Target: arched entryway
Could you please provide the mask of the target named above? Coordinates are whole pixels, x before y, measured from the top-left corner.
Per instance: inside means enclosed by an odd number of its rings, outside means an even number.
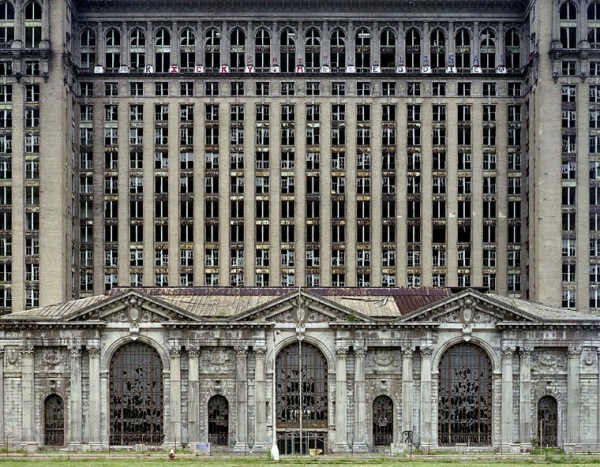
[[[209,441],[212,445],[221,446],[228,446],[229,442],[229,404],[227,399],[221,395],[216,395],[211,397],[208,403],[208,422],[209,432],[208,430]]]
[[[163,440],[163,381],[162,376],[163,368],[161,359],[157,351],[148,345],[140,342],[125,344],[116,351],[112,358],[110,368],[110,445],[127,446],[137,444],[161,444]]]
[[[373,422],[372,426],[373,446],[389,446],[393,441],[393,432],[394,426],[393,422],[394,418],[393,413],[393,402],[391,398],[385,395],[379,395],[373,402]]]
[[[277,430],[277,444],[281,454],[308,454],[309,449],[320,449],[324,451],[327,443],[328,413],[327,361],[322,352],[316,347],[307,343],[294,343],[284,348],[277,357],[276,364],[276,408]]]
[[[492,445],[492,369],[491,360],[483,349],[476,345],[469,343],[462,343],[449,348],[441,359],[439,366],[438,430],[438,441],[440,446],[453,446],[459,443],[464,443],[474,446]]]
[[[65,422],[64,403],[62,398],[59,395],[53,394],[47,397],[44,402],[44,445],[49,446],[63,446],[65,442]]]
[[[537,423],[538,435],[541,447],[553,447],[557,446],[558,407],[556,399],[552,396],[543,396],[538,402],[538,412]]]

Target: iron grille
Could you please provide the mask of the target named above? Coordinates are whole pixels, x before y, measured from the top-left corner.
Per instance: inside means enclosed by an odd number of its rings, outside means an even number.
[[[223,446],[227,446],[229,442],[229,405],[227,400],[224,396],[216,395],[209,400],[208,407],[209,437],[209,441],[212,445]]]
[[[551,396],[543,396],[538,403],[538,424],[540,447],[553,447],[557,446],[557,402],[555,398]]]
[[[110,397],[111,402],[110,415],[110,444],[124,446],[139,444],[161,444],[163,440],[163,398],[162,363],[159,355],[154,349],[143,343],[129,343],[118,349],[111,362]]]
[[[475,446],[491,445],[492,427],[492,399],[491,362],[484,350],[474,344],[462,343],[451,348],[443,355],[439,368],[439,389],[438,426],[439,434],[438,438],[440,446],[451,446],[457,443],[463,443]]]
[[[49,395],[44,402],[44,444],[47,446],[64,446],[64,429],[65,419],[63,398],[57,395]]]
[[[373,403],[373,446],[389,446],[393,441],[393,403],[390,397],[383,395],[376,397]]]

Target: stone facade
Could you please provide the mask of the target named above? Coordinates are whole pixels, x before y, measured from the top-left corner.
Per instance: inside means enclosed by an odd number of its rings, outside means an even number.
[[[11,446],[32,449],[64,447],[73,450],[93,450],[133,444],[192,447],[197,443],[213,442],[213,448],[242,452],[267,449],[275,439],[284,453],[317,447],[327,452],[365,451],[372,449],[401,449],[410,441],[423,449],[458,449],[465,446],[509,452],[527,449],[539,441],[573,450],[596,450],[600,433],[599,319],[590,316],[468,290],[457,293],[400,289],[328,289],[209,289],[120,289],[108,295],[8,315],[0,320],[0,394],[3,436]],[[125,389],[143,380],[134,374],[151,367],[160,369],[146,382],[155,392],[153,409],[156,419],[145,429],[119,428],[144,419],[118,408],[124,397],[142,397],[146,392]],[[136,353],[131,346],[156,356],[135,365],[118,363]],[[474,418],[478,420],[475,431],[464,423]]]

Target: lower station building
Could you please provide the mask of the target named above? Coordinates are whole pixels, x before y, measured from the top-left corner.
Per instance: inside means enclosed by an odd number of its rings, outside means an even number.
[[[356,452],[412,445],[425,449],[476,447],[514,453],[536,445],[561,446],[572,451],[597,451],[600,434],[600,377],[598,357],[600,346],[600,318],[517,299],[485,294],[477,290],[353,288],[212,288],[118,288],[104,295],[15,313],[0,318],[0,436],[11,448],[89,450],[138,445],[193,448],[197,443],[211,443],[212,449],[242,452],[266,450],[275,442],[282,453],[306,453],[310,448],[331,452]]]

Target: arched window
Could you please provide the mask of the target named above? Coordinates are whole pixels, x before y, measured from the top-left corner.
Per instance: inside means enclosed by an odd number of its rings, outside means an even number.
[[[143,70],[146,64],[145,56],[146,56],[145,48],[146,44],[146,39],[144,31],[140,29],[135,29],[131,32],[130,39],[130,66],[132,69],[132,71],[138,71]]]
[[[14,39],[14,26],[15,12],[12,3],[8,2],[4,2],[0,4],[0,48],[9,48]]]
[[[246,37],[244,32],[241,29],[237,28],[231,32],[230,43],[230,67],[233,69],[239,69],[236,71],[243,71],[245,64],[245,43]]]
[[[539,443],[540,447],[556,447],[557,445],[558,412],[556,399],[551,396],[543,396],[538,403],[538,409],[537,426]]]
[[[271,35],[267,29],[261,28],[256,32],[255,41],[255,65],[258,71],[267,71],[271,64]]]
[[[373,402],[373,446],[389,446],[393,441],[394,416],[393,411],[393,402],[391,398],[385,395],[379,395]]]
[[[496,68],[496,36],[494,31],[490,28],[486,28],[481,31],[480,36],[480,64],[481,68],[486,69],[492,69]]]
[[[211,28],[206,31],[205,42],[204,54],[205,58],[205,66],[209,71],[213,71],[220,67],[220,55],[221,35],[219,31],[215,28]]]
[[[588,41],[591,48],[600,48],[600,3],[594,2],[589,5],[587,13],[588,15]]]
[[[458,443],[467,443],[473,446],[490,445],[492,440],[492,371],[490,358],[480,347],[469,343],[462,343],[452,347],[443,355],[439,365],[438,429],[438,438],[440,446],[452,446]]]
[[[471,39],[469,31],[463,28],[456,32],[455,41],[455,66],[459,69],[469,69],[471,66]]]
[[[65,442],[64,434],[65,432],[65,416],[63,399],[59,396],[54,394],[47,397],[44,402],[44,445],[49,446],[63,446]]]
[[[446,38],[443,30],[439,29],[436,29],[431,32],[430,39],[430,65],[432,69],[444,69],[446,66]]]
[[[110,70],[114,70],[120,68],[120,52],[121,40],[120,31],[116,29],[112,28],[106,32],[105,39],[105,67]]]
[[[406,67],[408,68],[417,69],[421,67],[421,37],[419,31],[415,29],[410,29],[406,35],[405,53],[406,61]]]
[[[290,28],[286,28],[281,32],[280,39],[280,66],[281,72],[293,72],[295,68],[296,43],[295,40],[296,34]]]
[[[84,29],[81,34],[81,55],[80,66],[83,68],[92,68],[96,63],[96,34],[94,30],[90,29]]]
[[[356,33],[355,40],[355,55],[356,59],[355,64],[357,72],[369,72],[371,65],[371,34],[369,30],[365,28],[359,28]]]
[[[387,71],[393,70],[396,64],[395,62],[396,58],[396,37],[394,32],[390,29],[385,29],[381,32],[380,41],[380,67],[388,69]]]
[[[307,453],[309,448],[325,449],[328,426],[328,396],[327,361],[321,351],[313,345],[305,343],[294,343],[283,349],[278,355],[276,361],[276,394],[277,444],[282,454]]]
[[[318,30],[314,29],[310,29],[306,32],[305,55],[305,65],[308,72],[317,72],[320,70],[321,62],[321,47],[320,34]]]
[[[520,37],[518,31],[514,29],[511,29],[505,32],[505,62],[504,64],[508,70],[518,70],[521,66],[521,52]]]
[[[124,345],[116,351],[111,360],[110,371],[110,445],[128,446],[141,443],[157,445],[163,443],[163,397],[162,362],[157,351],[148,345],[140,342],[135,342]]]
[[[571,2],[564,2],[560,8],[560,40],[562,48],[576,48],[577,46],[576,30],[577,24],[577,12],[575,4]]]
[[[165,29],[161,29],[156,32],[155,41],[155,72],[168,72],[170,69],[171,60],[170,56],[171,48],[171,37],[169,31]]]
[[[196,39],[194,31],[189,28],[186,28],[181,31],[180,36],[180,66],[182,69],[182,71],[193,71],[195,64],[196,43]]]
[[[332,32],[331,37],[330,46],[331,60],[331,67],[333,72],[345,71],[346,65],[346,37],[344,31],[337,29]]]
[[[208,403],[208,439],[211,444],[219,446],[228,446],[229,442],[229,406],[228,401],[223,395],[216,395],[211,397]]]
[[[35,48],[39,47],[42,37],[42,7],[38,2],[32,1],[26,5],[25,10],[25,48]]]

